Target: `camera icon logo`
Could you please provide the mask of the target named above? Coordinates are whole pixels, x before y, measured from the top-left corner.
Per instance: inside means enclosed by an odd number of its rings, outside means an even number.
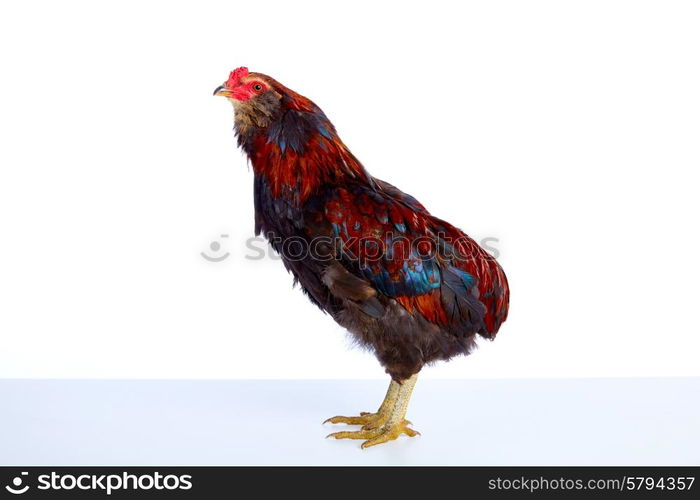
[[[12,486],[8,485],[4,488],[9,492],[13,494],[18,495],[22,494],[28,491],[29,485],[22,487],[24,476],[28,476],[28,472],[21,472],[21,475],[13,478],[12,482]]]

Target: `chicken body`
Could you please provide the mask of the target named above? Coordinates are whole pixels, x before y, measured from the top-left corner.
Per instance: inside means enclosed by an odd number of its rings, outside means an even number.
[[[371,177],[341,140],[332,124],[317,105],[267,76],[238,67],[214,94],[226,96],[233,104],[237,140],[252,162],[254,173],[255,231],[266,236],[309,299],[354,335],[358,342],[372,350],[393,381],[379,410],[356,417],[332,417],[329,422],[363,425],[361,431],[333,433],[332,437],[365,439],[364,447],[392,440],[401,434],[416,435],[403,418],[417,374],[425,364],[471,352],[477,334],[493,340],[508,311],[509,291],[505,274],[495,259],[459,229],[431,215],[418,201],[388,183]]]

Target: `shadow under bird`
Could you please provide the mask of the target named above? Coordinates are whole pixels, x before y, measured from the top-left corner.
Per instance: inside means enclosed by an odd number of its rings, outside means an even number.
[[[387,182],[372,177],[340,138],[334,126],[316,104],[268,76],[241,67],[231,72],[228,80],[214,91],[214,95],[225,97],[233,104],[236,140],[250,160],[254,173],[255,233],[264,235],[282,258],[284,264],[310,300],[352,334],[358,343],[372,350],[392,379],[385,398],[377,411],[349,417],[336,415],[325,422],[363,426],[357,431],[335,432],[328,437],[362,439],[364,448],[392,440],[403,434],[417,436],[404,415],[419,371],[426,364],[471,352],[477,335],[492,340],[508,315],[509,291],[506,276],[497,261],[461,230],[430,214],[420,202]]]

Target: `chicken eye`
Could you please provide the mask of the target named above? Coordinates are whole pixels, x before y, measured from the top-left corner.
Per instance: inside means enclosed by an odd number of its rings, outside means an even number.
[[[263,87],[260,83],[256,83],[253,85],[253,89],[258,92],[262,90],[263,88]]]

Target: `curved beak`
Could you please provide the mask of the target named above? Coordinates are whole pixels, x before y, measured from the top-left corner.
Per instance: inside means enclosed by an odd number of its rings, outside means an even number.
[[[213,96],[218,96],[231,97],[232,93],[223,85],[221,85],[215,89],[213,93]]]

